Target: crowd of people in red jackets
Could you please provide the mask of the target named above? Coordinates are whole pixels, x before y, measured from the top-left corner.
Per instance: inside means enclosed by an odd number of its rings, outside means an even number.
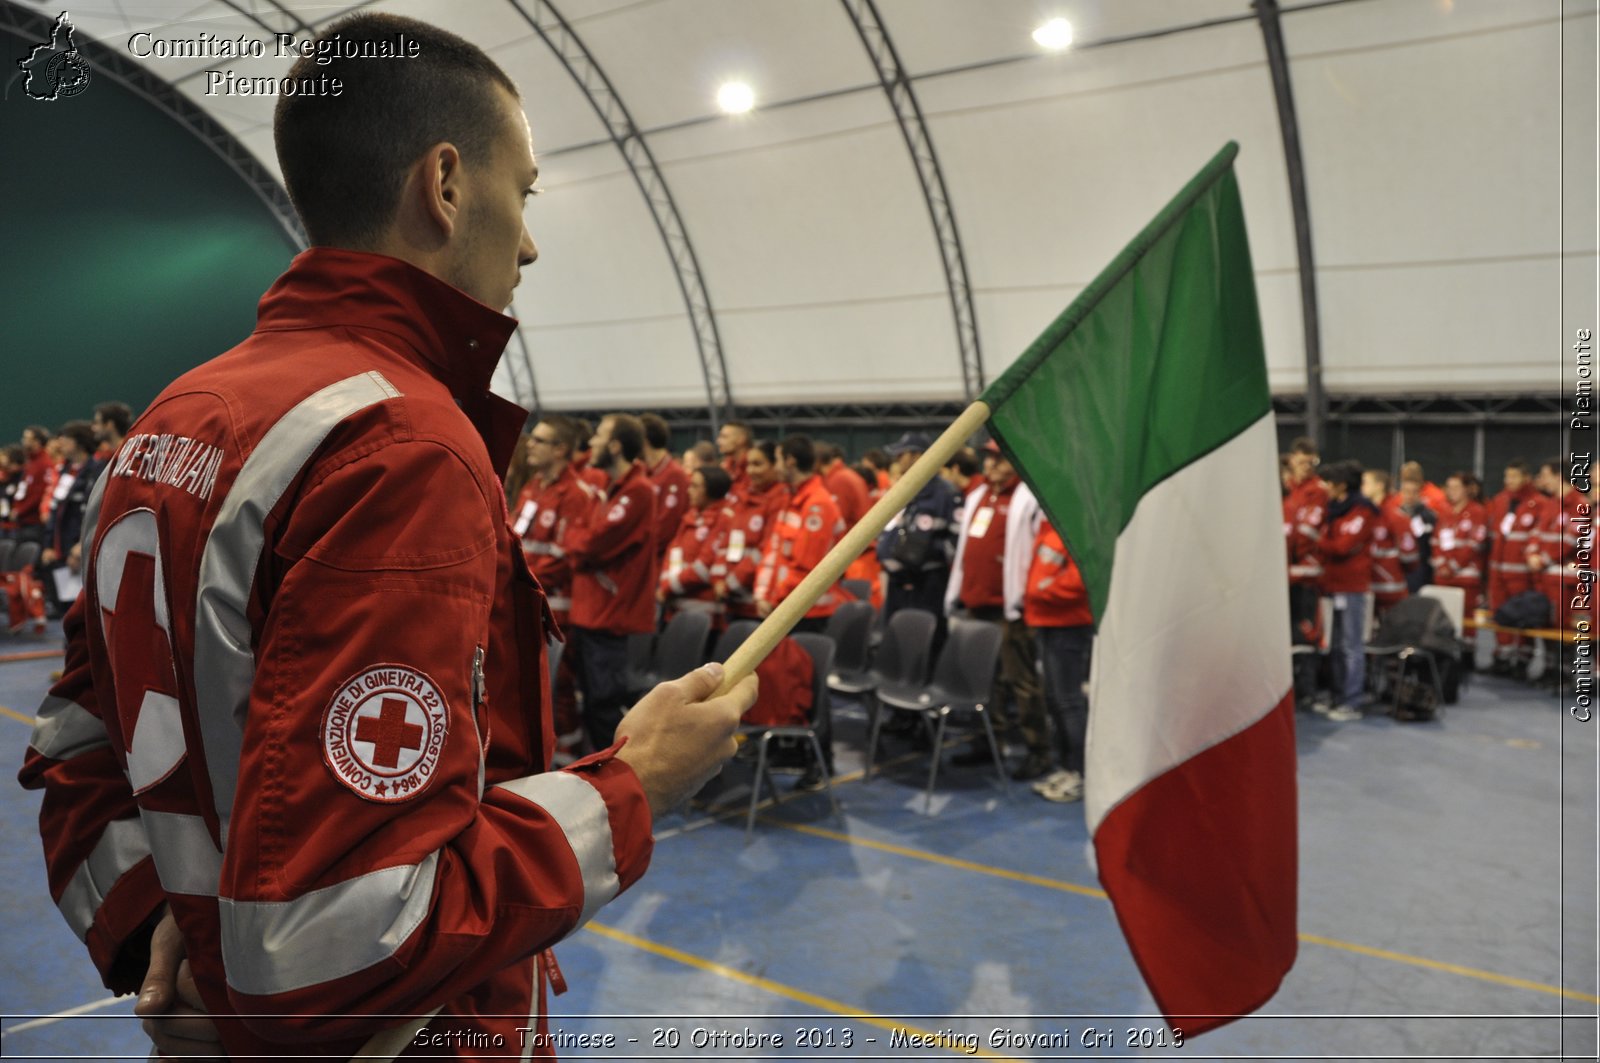
[[[1321,466],[1314,441],[1301,437],[1281,459],[1283,515],[1294,634],[1301,644],[1329,641],[1335,681],[1329,697],[1317,698],[1307,665],[1297,675],[1297,699],[1340,720],[1358,718],[1363,707],[1362,634],[1367,627],[1368,596],[1376,618],[1428,584],[1461,589],[1466,627],[1494,633],[1493,668],[1501,672],[1522,672],[1538,639],[1525,630],[1543,631],[1545,642],[1566,642],[1590,632],[1592,621],[1594,495],[1586,455],[1553,456],[1534,467],[1520,458],[1506,463],[1501,491],[1486,499],[1479,479],[1465,470],[1448,473],[1442,487],[1428,480],[1419,462],[1403,464],[1395,491],[1387,473],[1348,460]],[[1551,667],[1544,670],[1543,681],[1555,687],[1571,680],[1571,670]],[[1334,605],[1330,632],[1327,627],[1325,599]]]

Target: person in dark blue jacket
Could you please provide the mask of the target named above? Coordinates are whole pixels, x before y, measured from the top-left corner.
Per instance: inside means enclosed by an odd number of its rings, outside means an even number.
[[[905,607],[925,609],[939,618],[933,647],[935,655],[944,640],[945,626],[943,602],[954,556],[958,530],[959,493],[948,482],[937,476],[930,480],[878,537],[876,554],[888,578],[884,607],[886,617]],[[892,459],[893,475],[902,475],[932,445],[928,435],[908,432],[886,450]]]

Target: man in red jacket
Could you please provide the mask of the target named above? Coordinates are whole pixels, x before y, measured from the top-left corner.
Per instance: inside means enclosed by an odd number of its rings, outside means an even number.
[[[1397,507],[1391,510],[1383,508],[1389,494],[1389,476],[1381,470],[1368,469],[1363,472],[1362,493],[1380,512],[1374,528],[1370,552],[1372,571],[1370,590],[1374,597],[1375,615],[1380,617],[1391,607],[1410,595],[1406,575],[1420,563],[1420,557],[1410,518]]]
[[[660,566],[656,550],[656,492],[641,462],[645,434],[637,417],[616,412],[602,418],[591,441],[591,466],[605,472],[609,482],[603,498],[590,510],[588,520],[575,531],[568,551],[574,563],[572,622],[569,647],[583,700],[583,716],[593,749],[610,747],[629,695],[625,685],[628,635],[651,633],[656,628],[656,588]]]
[[[1024,621],[1035,634],[1044,675],[1045,699],[1055,723],[1059,768],[1033,785],[1034,791],[1052,802],[1080,801],[1083,795],[1086,739],[1089,705],[1084,689],[1089,677],[1094,635],[1093,620],[1087,589],[1080,572],[1056,529],[1047,520],[1041,521],[1034,545],[1024,598]]]
[[[805,435],[791,435],[779,444],[778,455],[791,486],[786,504],[778,514],[765,541],[754,591],[757,613],[763,617],[785,599],[822,560],[843,535],[843,521],[831,494],[816,471],[813,442]],[[794,628],[800,631],[821,632],[841,601],[847,600],[837,583],[820,596]]]
[[[95,487],[82,540],[86,589],[68,615],[65,673],[41,707],[20,781],[45,793],[40,818],[51,893],[113,992],[132,992],[150,974],[135,1013],[154,1021],[158,1052],[206,1051],[235,1058],[352,1057],[374,1033],[426,1014],[432,1042],[467,1058],[518,1051],[520,1026],[545,1035],[528,1046],[549,1055],[542,991],[553,969],[545,953],[644,873],[651,854],[652,817],[693,793],[734,749],[732,735],[755,690],[708,700],[721,675],[702,670],[652,691],[621,726],[625,741],[557,773],[545,771],[552,739],[544,672],[545,605],[508,524],[502,476],[527,414],[489,391],[490,378],[516,323],[499,312],[536,252],[521,215],[537,173],[515,86],[479,48],[428,25],[389,14],[360,14],[333,24],[288,75],[304,85],[338,77],[341,95],[282,94],[274,127],[283,176],[312,242],[261,300],[259,328],[238,347],[186,374],[155,398]],[[182,1000],[213,1015],[221,1047],[176,1034],[178,954],[186,958]],[[357,56],[401,34],[419,47],[403,64]]]
[[[729,473],[732,483],[728,497],[731,504],[742,497],[750,489],[745,469],[747,454],[754,441],[753,431],[747,422],[729,420],[719,428],[716,444],[725,471]]]
[[[1290,614],[1293,643],[1302,646],[1317,646],[1324,635],[1319,626],[1321,563],[1317,550],[1325,525],[1328,502],[1327,493],[1316,473],[1319,456],[1315,442],[1307,436],[1293,440],[1287,459],[1288,474],[1285,484],[1283,515],[1289,582]],[[1308,709],[1315,694],[1317,666],[1315,654],[1303,652],[1293,655],[1294,683],[1297,708]]]
[[[689,474],[670,452],[670,429],[665,419],[655,413],[646,413],[639,418],[646,438],[642,458],[647,475],[657,491],[656,552],[662,559],[687,518]]]
[[[1338,723],[1361,718],[1365,675],[1365,627],[1372,572],[1370,548],[1380,513],[1360,492],[1362,469],[1358,462],[1347,459],[1322,468],[1321,476],[1330,498],[1326,529],[1318,547],[1323,569],[1322,590],[1334,600],[1333,640],[1331,650],[1334,666],[1334,704],[1327,716]]]
[[[532,475],[514,502],[511,515],[513,532],[520,538],[524,558],[532,575],[538,580],[558,629],[565,630],[570,623],[573,571],[568,549],[575,530],[585,525],[600,493],[578,476],[570,460],[580,440],[580,425],[575,419],[552,413],[535,425],[527,440],[526,457]],[[583,730],[576,697],[576,677],[570,655],[561,654],[554,683],[552,710],[557,741],[553,762],[569,763],[582,743]]]
[[[1530,477],[1527,463],[1519,458],[1508,462],[1503,473],[1503,490],[1490,499],[1488,507],[1486,558],[1487,568],[1487,605],[1491,613],[1515,595],[1532,588],[1532,577],[1527,566],[1526,553],[1530,540],[1530,514],[1522,511],[1538,505],[1540,496]],[[1498,632],[1497,639],[1496,666],[1502,669],[1509,668],[1519,636],[1510,632]]]
[[[845,463],[841,450],[837,445],[818,441],[815,445],[818,470],[839,509],[847,530],[858,522],[870,507],[866,481]]]
[[[34,425],[24,429],[22,436],[24,459],[21,479],[13,494],[11,516],[17,540],[44,543],[47,505],[54,478],[54,465],[47,448],[51,436],[45,427]]]
[[[1483,583],[1482,574],[1482,555],[1486,534],[1487,515],[1484,506],[1469,497],[1468,474],[1459,470],[1447,477],[1444,488],[1447,502],[1445,510],[1439,514],[1436,547],[1434,553],[1434,581],[1437,585],[1459,587],[1464,593],[1464,618],[1472,619],[1481,599]]]
[[[1550,458],[1542,463],[1535,478],[1535,485],[1544,497],[1539,523],[1529,541],[1526,559],[1537,586],[1551,603],[1554,627],[1572,629],[1575,616],[1587,613],[1582,604],[1592,588],[1592,581],[1581,580],[1580,549],[1592,529],[1593,513],[1588,498],[1568,481],[1567,474],[1573,466],[1572,459]],[[1574,609],[1575,598],[1581,607]]]

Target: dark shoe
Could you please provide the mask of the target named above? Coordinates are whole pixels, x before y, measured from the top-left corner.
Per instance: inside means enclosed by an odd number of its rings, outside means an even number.
[[[1011,772],[1011,779],[1019,781],[1030,780],[1042,776],[1051,770],[1051,762],[1049,758],[1041,754],[1031,753]]]
[[[825,785],[825,777],[821,766],[813,762],[800,777],[796,783],[794,789],[799,792],[816,792],[823,789]]]

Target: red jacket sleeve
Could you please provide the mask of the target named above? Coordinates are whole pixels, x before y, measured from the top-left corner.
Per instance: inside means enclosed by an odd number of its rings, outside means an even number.
[[[824,493],[819,501],[808,504],[800,514],[801,526],[794,541],[793,551],[773,589],[771,601],[775,604],[785,599],[826,556],[842,534],[843,528],[838,509],[832,498]]]
[[[590,512],[589,518],[572,537],[566,550],[579,569],[597,569],[642,543],[651,545],[655,529],[653,505],[654,490],[647,481],[641,480],[626,486],[612,498],[599,500]]]
[[[259,1035],[277,1040],[365,1035],[382,1023],[348,1016],[421,1013],[456,998],[576,929],[645,870],[651,850],[650,813],[634,773],[608,750],[570,768],[484,786],[488,718],[501,710],[481,703],[476,669],[488,637],[499,555],[493,488],[443,442],[398,442],[320,475],[290,510],[276,549],[284,571],[259,636],[233,815],[220,875],[222,954],[229,1002]],[[349,760],[356,741],[372,743],[366,762],[391,765],[432,760],[425,775],[408,768],[404,791]]]
[[[149,843],[127,778],[110,745],[94,684],[85,630],[85,596],[80,596],[66,616],[67,653],[63,673],[40,706],[19,780],[26,789],[45,791],[39,821],[51,895],[73,932],[85,943],[106,987],[118,994],[136,991],[145,974],[150,924],[165,902],[150,854]]]
[[[1321,543],[1321,552],[1324,558],[1331,560],[1342,560],[1354,557],[1367,551],[1370,545],[1376,521],[1383,518],[1371,509],[1358,507],[1355,513],[1348,513],[1336,519],[1330,518]]]

